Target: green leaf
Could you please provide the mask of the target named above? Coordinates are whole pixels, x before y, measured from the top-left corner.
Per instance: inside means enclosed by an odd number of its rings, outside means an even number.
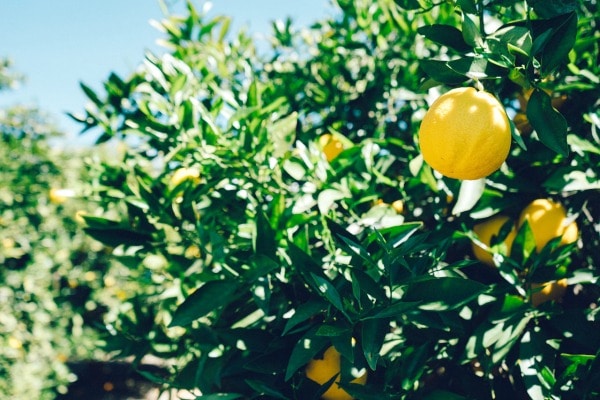
[[[316,276],[322,279],[327,279],[325,276],[321,267],[316,261],[305,252],[293,243],[290,243],[288,251],[294,267],[298,271],[305,281],[311,288],[321,294],[321,289],[314,278]]]
[[[83,229],[88,235],[106,245],[113,247],[121,245],[132,246],[139,246],[148,244],[153,237],[149,234],[135,231],[125,228],[94,228],[88,227]]]
[[[448,67],[457,73],[475,79],[491,79],[503,77],[508,75],[509,70],[499,66],[482,57],[463,57],[459,59],[447,62]]]
[[[319,336],[336,337],[340,336],[349,331],[348,326],[343,325],[339,325],[323,324],[318,329],[316,333]]]
[[[512,246],[511,253],[511,258],[514,259],[517,263],[522,264],[529,258],[536,248],[536,244],[534,236],[528,221],[526,219],[518,230]]]
[[[350,254],[356,255],[359,259],[363,260],[367,265],[376,267],[376,263],[372,259],[369,253],[362,245],[357,238],[337,223],[330,219],[327,219],[327,225],[338,245],[339,246]]]
[[[462,53],[470,51],[473,49],[464,41],[461,31],[454,26],[441,24],[435,24],[423,26],[417,29],[417,32],[423,35],[430,40],[439,44],[453,49]]]
[[[576,192],[590,190],[600,190],[600,180],[596,172],[591,168],[584,171],[581,170],[577,167],[565,167],[556,170],[543,184],[544,187],[551,191],[560,192],[566,192],[571,191]]]
[[[552,150],[564,156],[568,155],[569,151],[566,138],[567,134],[567,123],[564,117],[557,110],[552,107],[551,98],[547,93],[542,90],[536,88],[531,95],[527,105],[527,117],[531,125],[537,133],[541,142]]]
[[[386,335],[390,329],[390,325],[388,319],[371,319],[363,322],[362,331],[362,336],[365,340],[362,340],[362,347],[365,358],[372,371],[376,370],[378,360],[379,360],[381,348],[383,344]]]
[[[85,94],[97,107],[101,108],[104,102],[100,99],[96,93],[88,86],[82,82],[80,82],[80,86],[82,90],[83,90]]]
[[[321,351],[331,342],[329,337],[315,335],[319,327],[315,327],[310,330],[301,338],[298,341],[294,347],[290,356],[286,370],[285,379],[287,381],[292,377],[297,370],[304,366]]]
[[[537,14],[542,18],[548,18],[555,17],[560,15],[569,13],[575,10],[579,5],[579,0],[529,0],[528,2]]]
[[[255,252],[260,255],[266,256],[267,258],[276,259],[277,243],[274,229],[271,226],[269,221],[263,213],[259,211],[256,217],[256,232],[253,243]]]
[[[341,191],[336,189],[325,189],[318,194],[317,203],[319,210],[320,214],[326,215],[335,203],[337,201],[343,199],[347,197],[347,195]]]
[[[188,297],[184,301],[177,309],[173,315],[173,318],[168,327],[181,326],[185,326],[215,310],[220,308],[228,304],[235,298],[234,294],[239,290],[239,285],[229,280],[217,280],[207,282],[196,290]]]
[[[521,370],[521,375],[525,384],[527,392],[530,398],[542,400],[549,399],[558,399],[553,394],[553,389],[555,382],[554,374],[550,371],[554,370],[554,361],[556,357],[555,351],[547,344],[548,337],[538,327],[524,333],[521,339],[519,349],[519,360],[518,364]]]
[[[252,268],[244,272],[243,277],[246,282],[253,282],[258,279],[267,275],[273,271],[280,268],[280,264],[271,258],[260,254],[251,258],[251,264]]]
[[[345,315],[350,321],[350,318],[346,314],[342,301],[341,297],[339,293],[330,281],[323,277],[319,276],[315,274],[311,274],[313,279],[317,285],[319,293],[324,296],[331,304]]]
[[[456,3],[460,6],[461,10],[465,13],[473,14],[477,14],[478,11],[476,5],[476,1],[478,0],[457,0]]]
[[[387,306],[377,308],[372,311],[366,316],[362,318],[363,320],[374,319],[396,318],[400,317],[408,311],[413,310],[421,304],[421,302],[397,301]]]
[[[433,79],[438,82],[451,85],[461,83],[467,80],[469,78],[461,74],[457,73],[457,72],[448,66],[448,62],[444,61],[436,60],[420,60],[419,65],[425,72],[428,75]]]
[[[352,282],[356,284],[360,291],[366,293],[371,296],[377,301],[384,301],[387,299],[387,295],[381,284],[375,281],[372,277],[362,270],[356,268],[351,270]],[[361,300],[358,297],[357,300]]]
[[[552,34],[548,39],[543,49],[541,56],[541,68],[543,76],[550,73],[558,67],[562,63],[567,62],[567,57],[575,42],[577,34],[577,14],[574,12],[566,16],[560,16],[560,24],[552,29]]]
[[[296,136],[296,129],[298,121],[298,112],[294,112],[272,123],[266,128],[274,147],[273,152],[273,156],[279,158],[285,155],[291,149]]]
[[[285,335],[300,324],[308,320],[314,316],[319,315],[325,310],[327,309],[327,304],[319,298],[315,298],[301,304],[295,309],[294,314],[290,317],[285,326],[282,335]]]
[[[421,302],[419,308],[426,310],[434,310],[438,311],[456,309],[476,299],[479,295],[488,291],[488,286],[476,281],[468,279],[452,277],[427,277],[425,279],[413,282],[407,285],[402,301]]]
[[[483,41],[479,29],[476,24],[467,12],[462,12],[462,35],[464,40],[469,46],[474,47],[483,47]]]
[[[265,382],[258,380],[252,380],[248,379],[244,381],[257,393],[259,393],[263,396],[268,396],[268,398],[277,399],[288,400],[289,397],[280,392],[276,390],[269,384]]]
[[[458,198],[452,210],[452,214],[455,215],[471,210],[477,203],[483,194],[486,184],[486,178],[482,178],[477,180],[465,180],[461,182]]]
[[[472,359],[487,352],[491,353],[492,363],[495,364],[503,360],[520,338],[532,317],[532,315],[527,315],[527,311],[524,307],[520,307],[513,313],[509,315],[501,313],[497,315],[491,315],[487,321],[479,326],[468,340],[465,347],[466,357]]]

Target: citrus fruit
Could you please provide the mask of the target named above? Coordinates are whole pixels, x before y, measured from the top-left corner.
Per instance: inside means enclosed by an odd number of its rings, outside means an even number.
[[[322,385],[331,380],[336,375],[338,376],[333,383],[321,397],[325,400],[350,400],[354,398],[337,385],[340,381],[341,359],[340,353],[331,345],[324,353],[322,359],[313,359],[307,364],[305,372],[307,377],[318,384]],[[367,371],[350,382],[364,385],[367,379]]]
[[[492,94],[470,87],[453,89],[439,97],[431,106],[425,115],[421,124],[419,134],[420,147],[423,158],[431,167],[447,177],[465,180],[474,180],[486,177],[498,169],[507,158],[511,143],[511,130],[509,120],[501,103]]]
[[[344,149],[342,142],[329,133],[325,133],[319,137],[319,144],[328,162],[330,162],[338,156]]]
[[[491,246],[492,239],[497,236],[502,228],[510,219],[508,216],[495,216],[474,226],[473,230],[477,235],[479,240],[487,246]],[[486,250],[474,242],[472,242],[472,250],[475,257],[482,262],[490,266],[494,266],[493,256]],[[516,235],[516,229],[512,226],[511,229],[503,241],[503,245],[505,246],[505,254],[509,256],[511,247]]]
[[[70,198],[75,197],[75,191],[71,189],[63,189],[51,188],[48,195],[49,201],[54,204],[62,204],[66,202]]]
[[[195,183],[200,183],[200,172],[196,169],[183,167],[176,170],[171,177],[169,183],[172,188],[176,187],[182,183],[187,180],[191,180]]]
[[[565,209],[560,203],[547,199],[536,199],[524,208],[521,213],[518,224],[520,228],[526,219],[532,231],[538,252],[551,240],[558,237],[561,237],[560,245],[565,245],[576,241],[579,233],[577,225],[575,221],[569,222]]]
[[[567,280],[568,279],[564,278],[559,280],[550,282],[542,283],[531,283],[531,302],[534,307],[536,307],[541,304],[548,301],[555,301],[561,299],[564,295],[566,291],[567,285]]]
[[[392,202],[391,206],[398,214],[402,214],[404,211],[404,202],[401,200],[397,200],[393,202]]]

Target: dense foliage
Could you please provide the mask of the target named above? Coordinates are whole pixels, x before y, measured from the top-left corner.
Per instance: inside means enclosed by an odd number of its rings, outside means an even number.
[[[74,379],[67,362],[103,356],[98,349],[96,326],[102,324],[102,316],[116,300],[116,295],[124,288],[117,285],[119,268],[115,266],[109,274],[108,254],[99,243],[85,236],[77,226],[76,211],[86,203],[74,197],[80,190],[80,182],[85,181],[83,163],[85,152],[51,146],[50,141],[60,141],[60,134],[45,114],[34,108],[15,105],[0,110],[0,283],[0,392],[2,397],[16,400],[35,399],[52,399],[59,393],[66,393],[68,384]],[[0,90],[12,87],[16,76],[9,68],[10,63],[2,61],[0,65]]]
[[[288,21],[274,23],[269,49],[260,51],[246,33],[228,33],[229,19],[210,16],[189,3],[186,15],[170,17],[161,22],[165,54],[147,54],[135,73],[125,79],[111,73],[100,94],[82,84],[90,101],[83,115],[74,115],[90,133],[119,149],[118,156],[92,165],[85,228],[87,234],[113,249],[112,254],[141,286],[128,292],[119,314],[105,318],[108,349],[141,362],[149,354],[170,369],[170,376],[152,379],[206,398],[317,398],[326,390],[305,377],[304,366],[332,345],[342,354],[341,386],[358,399],[595,398],[600,394],[599,335],[599,191],[600,139],[597,1],[496,1],[336,0],[337,14],[301,30]],[[502,168],[483,180],[462,182],[441,176],[421,160],[417,138],[418,127],[431,101],[451,87],[467,85],[483,88],[499,98],[514,122],[512,151]],[[494,241],[489,248],[496,266],[489,267],[473,257],[471,243],[478,240],[472,226],[499,213],[516,220],[527,204],[540,197],[561,202],[578,227],[577,241],[561,246],[559,237],[537,250],[531,226],[522,223],[510,249]],[[569,285],[563,298],[532,304],[537,284],[565,279]],[[369,371],[366,386],[350,384],[349,365]],[[344,148],[338,153],[325,148],[332,138]]]

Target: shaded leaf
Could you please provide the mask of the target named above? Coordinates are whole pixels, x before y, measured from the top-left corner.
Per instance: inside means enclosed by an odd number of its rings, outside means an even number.
[[[432,41],[460,52],[466,52],[473,49],[464,41],[461,31],[454,26],[441,24],[432,24],[434,25],[429,25],[418,28],[417,32],[423,35]]]
[[[288,381],[293,376],[296,371],[305,365],[330,343],[330,339],[325,336],[320,336],[316,335],[317,327],[315,327],[308,331],[296,344],[293,349],[286,369],[285,380]]]
[[[362,337],[366,339],[361,341],[364,355],[367,362],[371,370],[376,370],[378,360],[379,360],[381,348],[383,344],[386,335],[389,331],[390,327],[388,319],[371,319],[363,322],[362,331]]]
[[[448,62],[444,61],[436,60],[420,60],[419,63],[420,66],[425,72],[428,75],[433,79],[438,82],[448,84],[457,84],[465,81],[469,78],[462,74],[458,73],[454,70],[448,66]]]
[[[537,133],[541,142],[552,150],[564,156],[568,155],[569,151],[566,138],[567,132],[567,123],[564,117],[557,110],[552,107],[551,98],[547,93],[539,89],[535,89],[529,99],[526,112],[528,120]]]
[[[305,303],[299,305],[295,310],[294,314],[290,317],[285,326],[282,334],[284,335],[290,332],[293,328],[315,316],[320,314],[327,309],[327,304],[319,298],[313,299]]]
[[[403,301],[416,302],[421,302],[419,308],[426,310],[436,310],[438,311],[458,308],[477,298],[479,295],[488,291],[488,287],[482,283],[472,280],[453,277],[429,277],[423,280],[413,282],[407,285]]]
[[[239,287],[236,283],[229,280],[217,280],[210,281],[201,286],[188,297],[184,301],[177,309],[173,315],[173,319],[169,325],[170,327],[179,326],[185,326],[215,310],[220,308],[230,303],[235,298],[234,294],[238,291]]]

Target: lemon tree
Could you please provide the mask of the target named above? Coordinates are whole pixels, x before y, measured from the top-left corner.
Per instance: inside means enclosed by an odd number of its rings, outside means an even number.
[[[339,385],[347,398],[367,399],[506,398],[594,398],[599,394],[599,339],[588,334],[598,330],[598,177],[599,155],[597,10],[594,2],[444,2],[335,0],[336,14],[301,30],[290,19],[273,25],[268,52],[258,52],[254,40],[243,32],[229,32],[229,19],[188,4],[187,13],[161,21],[165,52],[146,55],[135,72],[125,78],[111,73],[97,93],[83,83],[89,102],[82,113],[72,115],[98,143],[122,149],[118,156],[91,163],[86,185],[88,209],[81,213],[83,231],[112,250],[112,257],[141,285],[127,293],[118,312],[104,316],[106,347],[114,354],[142,363],[149,356],[167,366],[167,374],[152,376],[152,380],[199,398],[322,398]],[[539,249],[534,219],[518,217],[534,199],[547,199],[562,204],[560,221],[576,222],[577,233],[563,243],[560,229]],[[513,119],[522,108],[518,98],[531,90],[525,113],[532,132],[522,133]],[[472,243],[493,256],[495,268],[483,268]],[[552,106],[553,96],[566,96],[560,111]],[[316,376],[313,367],[320,365],[334,372]],[[352,384],[365,370],[368,379]]]

